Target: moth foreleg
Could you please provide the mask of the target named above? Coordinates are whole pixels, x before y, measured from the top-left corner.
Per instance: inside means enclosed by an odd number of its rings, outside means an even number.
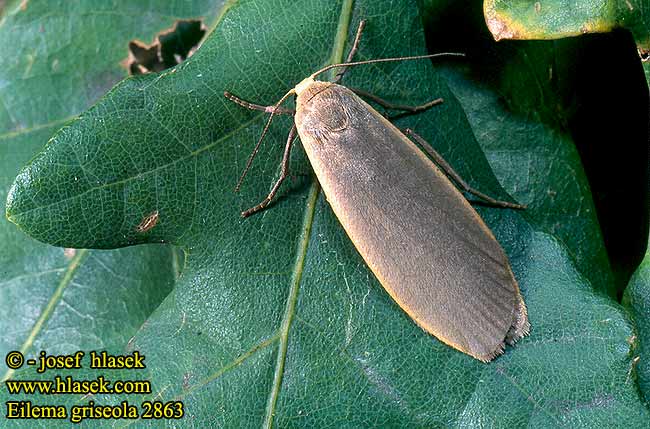
[[[348,88],[361,97],[366,98],[376,103],[385,109],[390,110],[399,110],[411,113],[416,113],[430,108],[437,105],[441,104],[444,100],[440,98],[435,99],[420,105],[408,105],[392,103],[369,92],[355,88]]]
[[[264,209],[270,204],[280,187],[283,181],[285,180],[289,173],[289,163],[291,150],[293,142],[297,134],[297,130],[295,124],[294,124],[291,129],[286,143],[281,166],[281,171],[280,176],[273,186],[269,194],[262,202],[255,206],[246,210],[241,213],[242,217],[247,217]]]

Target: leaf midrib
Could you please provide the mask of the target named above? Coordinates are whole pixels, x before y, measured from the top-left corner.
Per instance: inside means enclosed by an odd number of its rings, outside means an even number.
[[[295,261],[291,281],[291,285],[287,299],[284,316],[280,330],[280,340],[278,346],[278,354],[272,388],[269,393],[263,427],[272,428],[278,399],[282,385],[288,345],[289,333],[294,317],[303,272],[310,240],[312,227],[320,189],[319,181],[314,176],[307,202]],[[334,41],[331,55],[328,61],[330,64],[343,62],[343,51],[346,43],[354,0],[343,0],[341,12]]]

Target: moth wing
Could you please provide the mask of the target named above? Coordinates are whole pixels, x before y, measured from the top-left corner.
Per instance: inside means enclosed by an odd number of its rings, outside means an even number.
[[[482,361],[489,361],[502,352],[505,342],[512,343],[527,333],[529,327],[525,306],[505,253],[481,218],[451,182],[421,150],[388,121],[347,88],[330,83],[316,82],[298,96],[296,122],[301,140],[332,209],[359,252],[385,289],[419,326],[449,345]]]

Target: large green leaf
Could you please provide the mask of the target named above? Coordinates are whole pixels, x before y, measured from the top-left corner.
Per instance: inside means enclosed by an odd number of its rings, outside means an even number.
[[[291,168],[300,175],[271,209],[244,221],[238,215],[266,194],[276,173],[288,121],[278,119],[240,194],[231,191],[266,118],[231,104],[222,97],[224,89],[261,103],[271,103],[320,65],[340,60],[360,18],[368,19],[359,59],[424,53],[422,28],[415,4],[401,1],[246,1],[231,5],[194,57],[170,71],[127,79],[111,90],[100,102],[62,130],[18,176],[6,209],[10,219],[39,240],[65,246],[114,247],[146,242],[170,242],[184,247],[188,260],[179,283],[128,345],[147,355],[146,376],[152,380],[155,399],[184,399],[188,417],[173,424],[182,427],[246,427],[273,423],[283,426],[497,426],[640,426],[649,416],[627,376],[631,364],[629,324],[617,303],[595,292],[588,280],[578,272],[563,245],[551,235],[536,231],[534,207],[530,214],[483,207],[478,209],[508,253],[528,306],[533,333],[491,364],[483,364],[448,348],[419,329],[386,294],[355,251],[309,174],[309,166],[298,149]],[[474,135],[463,108],[428,63],[418,62],[359,68],[351,71],[345,82],[395,100],[415,103],[443,95],[444,106],[400,120],[398,125],[412,127],[430,141],[472,185],[495,196],[505,197]],[[142,219],[157,209],[160,221],[146,234],[137,230]],[[136,427],[161,427],[165,423],[140,420]],[[96,402],[119,402],[119,397],[95,398]],[[118,427],[128,426],[129,421],[116,421]]]

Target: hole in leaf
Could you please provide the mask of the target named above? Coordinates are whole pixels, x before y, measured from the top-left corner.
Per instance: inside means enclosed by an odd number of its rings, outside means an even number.
[[[129,44],[129,57],[122,63],[132,75],[154,72],[159,72],[177,65],[193,54],[206,32],[206,28],[201,20],[188,20],[186,21],[176,21],[172,28],[159,32],[150,45],[138,40],[132,40]]]

